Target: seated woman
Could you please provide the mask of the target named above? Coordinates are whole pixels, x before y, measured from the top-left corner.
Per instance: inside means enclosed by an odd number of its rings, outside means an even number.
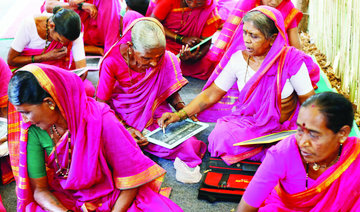
[[[5,61],[1,58],[0,59],[0,77],[1,81],[0,86],[0,117],[3,118],[7,118],[7,114],[8,96],[7,94],[8,84],[12,74],[8,66]],[[7,136],[6,135],[2,137],[0,137],[0,156],[1,182],[2,184],[6,184],[14,180],[10,164],[9,156],[8,155],[9,153],[7,140]],[[0,124],[1,128],[0,131],[3,132],[4,128],[3,129],[4,126],[6,131],[6,125],[5,125]]]
[[[11,104],[10,122],[12,126],[9,138],[13,166],[17,167],[17,184],[18,210],[25,211],[78,211],[150,211],[154,208],[160,211],[182,211],[174,202],[158,193],[165,171],[159,166],[143,154],[131,136],[119,122],[113,112],[108,105],[97,102],[92,98],[86,96],[80,77],[54,66],[43,64],[31,64],[20,69],[10,81],[8,93]],[[13,111],[14,107],[18,113]]]
[[[58,6],[54,8],[52,16],[42,15],[25,19],[19,31],[17,32],[8,54],[8,63],[11,68],[18,68],[30,63],[44,63],[58,66],[65,69],[72,69],[73,59],[75,63],[75,68],[79,68],[86,67],[86,64],[83,39],[80,32],[81,28],[81,22],[79,16],[74,11],[62,8]],[[86,87],[86,91],[89,96],[93,96],[95,92],[95,88],[90,81],[86,80],[87,73],[81,75]]]
[[[260,211],[360,211],[360,172],[360,139],[355,137],[348,137],[354,119],[352,104],[340,94],[329,92],[315,94],[302,104],[297,121],[297,133],[281,141],[276,145],[270,148],[263,162],[250,183],[238,207],[238,211],[257,211],[260,206]]]
[[[310,96],[314,94],[312,83],[319,81],[319,70],[310,57],[293,47],[287,47],[282,16],[276,9],[265,6],[260,6],[247,13],[244,17],[239,30],[238,40],[235,46],[238,48],[232,56],[228,64],[212,84],[198,95],[191,103],[182,109],[181,113],[166,113],[157,121],[161,127],[165,127],[169,124],[194,115],[216,103],[223,104],[220,100],[236,82],[238,89],[237,104],[230,115],[218,119],[216,126],[209,136],[209,143],[208,148],[212,157],[220,157],[229,165],[248,158],[258,161],[263,159],[266,148],[261,145],[242,147],[234,147],[233,144],[269,134],[296,128],[296,119],[300,104]],[[308,75],[310,71],[312,78]]]
[[[208,79],[212,72],[205,71],[202,67],[205,62],[201,60],[207,53],[211,43],[210,41],[206,44],[194,51],[193,52],[187,51],[191,47],[199,43],[201,40],[214,34],[223,22],[217,12],[216,4],[217,4],[215,0],[157,0],[151,16],[158,19],[164,25],[167,41],[167,50],[169,50],[175,54],[186,52],[186,53],[180,55],[181,62],[181,68],[184,75],[202,79]]]
[[[64,0],[45,0],[43,7],[41,8],[42,12],[46,9],[47,12],[51,12],[55,6],[61,6],[67,9],[71,9],[78,13],[80,17],[83,24],[84,37],[85,49],[86,53],[102,55],[115,43],[120,35],[120,14],[121,8],[119,0]]]
[[[172,53],[165,50],[166,43],[165,36],[162,26],[156,19],[150,18],[140,18],[131,23],[125,31],[123,36],[108,52],[105,56],[100,66],[100,77],[96,96],[99,101],[106,101],[116,113],[118,117],[141,147],[146,151],[159,157],[167,159],[176,159],[174,165],[176,169],[176,179],[185,183],[194,183],[199,182],[201,177],[199,164],[202,162],[202,157],[206,150],[206,144],[192,137],[173,149],[169,149],[154,144],[148,143],[147,139],[143,136],[142,131],[151,130],[155,130],[158,126],[155,120],[160,117],[163,113],[172,111],[169,104],[177,111],[181,109],[185,106],[178,92],[188,81],[182,76],[177,58]]]

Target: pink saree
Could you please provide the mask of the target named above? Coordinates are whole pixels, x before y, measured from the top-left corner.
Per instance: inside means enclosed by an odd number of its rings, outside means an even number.
[[[80,10],[75,10],[80,16],[83,25],[84,35],[84,41],[85,45],[91,45],[104,47],[104,52],[106,52],[116,41],[120,35],[120,10],[121,12],[120,2],[116,0],[88,0],[85,2],[89,3],[94,4],[98,10],[98,14],[96,19],[92,19],[88,13],[84,11]],[[41,8],[42,13],[45,9],[46,0]],[[68,0],[64,1],[68,3]]]
[[[188,81],[182,76],[177,57],[171,53],[166,51],[159,65],[155,68],[150,68],[144,73],[138,73],[129,69],[120,52],[120,45],[131,41],[131,29],[134,24],[142,20],[156,20],[152,18],[141,18],[135,20],[125,31],[123,36],[109,51],[104,57],[100,67],[100,78],[97,93],[97,97],[103,100],[109,100],[112,107],[121,119],[125,121],[128,125],[133,127],[140,131],[146,129],[153,130],[158,127],[156,120],[165,112],[171,112],[171,108],[165,100],[170,96],[181,89]],[[192,167],[199,165],[202,161],[201,159],[206,150],[207,145],[193,137],[173,149],[168,149],[151,143],[143,149],[159,157],[167,159],[174,159],[178,157]]]
[[[353,137],[349,137],[343,146],[343,149],[339,161],[332,166],[316,179],[310,188],[304,191],[293,194],[290,194],[285,191],[280,182],[275,188],[269,197],[265,201],[259,211],[309,211],[313,212],[328,211],[360,211],[360,185],[359,181],[360,177],[360,142],[359,138]],[[296,141],[293,135],[286,140],[293,145],[296,145]],[[294,165],[303,167],[303,163],[299,164],[294,164]],[[290,158],[294,156],[286,156],[286,158]]]
[[[271,48],[259,69],[249,80],[241,91],[235,90],[231,90],[227,93],[233,96],[234,102],[227,102],[223,99],[212,107],[200,114],[200,120],[215,120],[218,118],[215,128],[209,136],[209,151],[213,157],[220,157],[229,164],[234,163],[247,158],[254,160],[262,160],[265,154],[263,146],[233,147],[233,144],[269,134],[286,130],[293,129],[296,125],[297,114],[299,109],[299,104],[290,118],[282,124],[280,123],[281,105],[281,92],[287,79],[296,74],[302,64],[305,63],[309,71],[310,78],[314,86],[319,79],[319,67],[313,62],[311,58],[302,52],[294,48],[286,45],[286,36],[282,16],[276,9],[265,6],[261,6],[254,9],[261,12],[274,21],[279,31],[277,38]],[[242,26],[241,24],[236,34],[238,38],[229,51],[235,52],[244,48],[242,33]],[[213,76],[209,81],[216,79]]]
[[[105,104],[97,102],[92,98],[87,97],[80,78],[75,75],[57,67],[43,64],[31,64],[20,69],[31,73],[36,77],[40,84],[53,98],[67,122],[69,131],[61,138],[56,147],[60,167],[66,167],[69,162],[69,151],[71,151],[71,160],[68,178],[59,176],[54,172],[58,169],[54,160],[54,152],[50,154],[46,161],[49,186],[52,192],[66,207],[76,211],[81,211],[85,208],[98,211],[111,211],[122,190],[134,188],[139,188],[137,196],[128,211],[148,211],[152,208],[156,208],[162,211],[183,211],[174,203],[165,197],[158,194],[165,171],[151,160],[145,156],[124,127],[118,123],[113,111]],[[21,116],[12,109],[9,114],[10,120],[9,138],[12,166],[16,168],[17,191],[18,201],[18,211],[43,211],[34,201],[27,173],[27,163],[26,150],[28,129],[31,123],[22,123]],[[114,138],[113,133],[119,135]]]

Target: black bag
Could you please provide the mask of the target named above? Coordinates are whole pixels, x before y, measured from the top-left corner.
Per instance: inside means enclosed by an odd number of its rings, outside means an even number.
[[[220,158],[215,158],[211,157],[209,161],[207,168],[202,178],[201,183],[199,188],[198,199],[202,199],[206,200],[210,202],[220,201],[224,201],[239,202],[245,190],[252,178],[261,163],[247,160],[241,161],[230,166],[229,166]]]

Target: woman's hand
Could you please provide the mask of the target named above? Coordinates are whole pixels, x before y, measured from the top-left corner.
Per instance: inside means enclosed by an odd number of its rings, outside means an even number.
[[[67,54],[67,49],[64,45],[64,47],[58,49],[54,49],[44,54],[44,61],[55,60],[60,59],[66,56]]]
[[[200,51],[200,47],[198,47],[195,51],[191,52],[190,49],[189,45],[185,45],[185,46],[183,45],[179,53],[180,55],[179,59],[180,58],[183,61],[197,61],[199,59],[200,55],[199,53],[201,53]]]
[[[90,17],[94,19],[96,19],[98,12],[98,11],[95,5],[87,3],[84,3],[82,7],[82,8],[85,12],[89,13]]]
[[[173,113],[165,112],[167,113],[162,114],[161,118],[160,118],[157,120],[158,124],[161,128],[164,128],[168,126],[169,124],[180,121],[180,117],[177,114]]]
[[[127,129],[128,131],[135,140],[140,147],[144,147],[144,146],[148,145],[149,142],[148,142],[147,138],[143,136],[141,132],[136,129],[132,127],[128,127]]]
[[[181,42],[183,43],[181,44],[187,45],[191,47],[196,45],[197,44],[201,42],[201,39],[197,37],[184,37]]]

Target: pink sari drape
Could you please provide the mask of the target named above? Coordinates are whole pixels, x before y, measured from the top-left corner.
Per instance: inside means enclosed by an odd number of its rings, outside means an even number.
[[[1,79],[0,88],[0,108],[3,107],[7,107],[8,99],[7,91],[8,89],[8,84],[12,75],[11,71],[5,61],[1,58],[0,59],[0,75]]]
[[[42,63],[52,65],[57,66],[64,69],[71,69],[72,67],[72,63],[73,63],[71,51],[72,46],[72,42],[67,46],[67,55],[63,58],[55,60],[51,60],[42,62]],[[59,49],[65,46],[59,42],[55,41],[52,41],[46,50],[42,49],[35,49],[25,48],[20,54],[26,56],[39,55],[50,52],[51,51],[55,49]],[[14,67],[10,66],[10,68],[20,68],[18,67]]]
[[[250,157],[254,160],[262,160],[265,152],[262,150],[263,146],[237,147],[233,147],[233,144],[280,131],[292,129],[296,126],[296,121],[299,105],[298,104],[290,119],[281,124],[280,122],[281,106],[281,92],[287,79],[296,74],[302,64],[305,63],[308,69],[313,85],[319,80],[319,67],[313,62],[311,58],[302,52],[294,48],[286,45],[286,38],[282,16],[276,9],[265,6],[261,6],[254,9],[263,13],[274,21],[279,31],[277,38],[271,48],[259,69],[249,80],[241,91],[235,90],[229,92],[234,95],[235,100],[235,107],[221,101],[209,109],[205,111],[199,116],[203,120],[215,119],[227,112],[227,116],[218,119],[215,128],[209,136],[209,150],[212,156],[217,157],[221,157],[228,165]],[[240,25],[237,36],[239,36],[237,42],[234,42],[232,51],[235,52],[244,48],[244,44],[242,36],[242,25]],[[229,109],[227,111],[220,109]]]
[[[119,0],[87,0],[86,3],[94,4],[98,10],[97,19],[92,19],[88,13],[84,11],[79,10],[75,10],[80,16],[82,23],[84,27],[84,41],[85,45],[92,45],[104,47],[104,52],[106,52],[116,41],[120,35],[120,14],[121,8]],[[45,9],[46,0],[41,8],[42,13]],[[64,1],[68,3],[68,0]]]
[[[54,195],[67,207],[75,211],[82,211],[79,207],[89,207],[94,208],[98,211],[110,211],[122,190],[139,187],[138,195],[128,211],[142,211],[143,208],[154,207],[164,211],[181,211],[181,209],[170,200],[158,194],[165,171],[143,154],[130,135],[124,127],[118,123],[111,109],[106,104],[97,102],[92,98],[87,97],[81,80],[78,76],[57,67],[43,64],[33,64],[25,66],[21,70],[29,71],[36,77],[40,84],[54,99],[61,113],[66,120],[69,132],[64,134],[56,149],[61,167],[67,167],[68,161],[68,149],[71,149],[71,159],[69,176],[65,178],[58,177],[55,173],[57,168],[54,162],[54,154],[52,153],[47,160],[49,186]],[[12,166],[17,168],[16,176],[17,182],[18,211],[43,211],[34,201],[27,173],[27,162],[26,151],[28,127],[32,123],[23,123],[19,115],[12,108],[9,115],[10,119],[9,140],[12,159]],[[116,137],[111,136],[111,132],[105,130],[110,127],[112,132],[117,133]],[[71,135],[71,144],[68,143],[68,133]]]
[[[315,180],[314,184],[307,190],[294,194],[289,194],[285,192],[280,183],[265,201],[259,211],[309,211],[313,212],[328,211],[360,211],[360,185],[359,181],[360,177],[360,143],[359,138],[353,137],[349,137],[344,144],[341,156],[338,162],[327,170]],[[295,137],[291,136],[288,140],[296,145]],[[303,165],[301,164],[293,164],[296,165]]]
[[[178,61],[174,54],[166,51],[159,65],[155,68],[148,69],[143,77],[137,78],[135,83],[128,87],[122,86],[116,81],[110,100],[112,107],[121,118],[129,125],[141,131],[146,128],[153,130],[158,127],[156,119],[161,117],[164,112],[171,112],[171,109],[166,100],[170,96],[181,89],[181,87],[187,84],[187,80],[182,76]],[[194,136],[174,149],[167,149],[158,145],[150,144],[143,149],[153,154],[168,159],[175,159],[176,156],[185,161],[191,168],[201,163],[201,159],[206,150],[206,146],[203,142],[198,140]],[[130,81],[130,73],[136,74],[137,73],[129,69],[125,61],[122,57],[120,51],[120,45],[131,41],[131,28],[137,22],[143,20],[155,20],[150,18],[141,18],[133,22],[125,31],[123,36],[109,51],[104,57],[100,67],[100,77],[98,89],[105,83],[101,73],[106,69],[111,72],[116,70],[118,74],[122,73],[128,78],[122,81]],[[102,90],[98,90],[97,95],[100,99],[104,99]]]

